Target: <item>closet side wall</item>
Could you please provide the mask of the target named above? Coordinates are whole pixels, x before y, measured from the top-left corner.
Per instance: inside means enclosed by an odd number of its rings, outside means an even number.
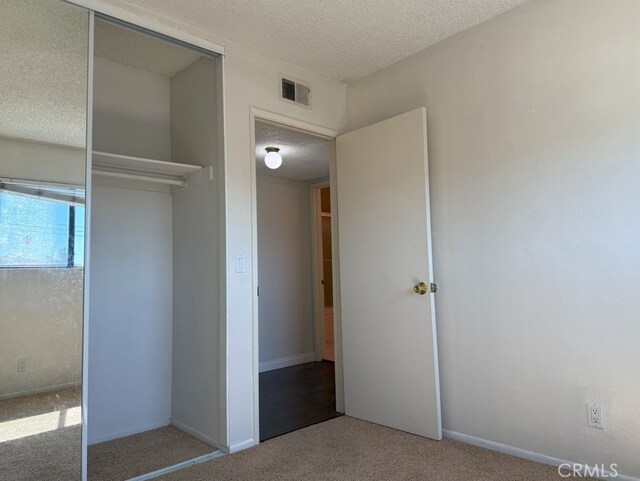
[[[171,409],[172,293],[172,201],[170,192],[155,192],[94,184],[91,241],[89,369],[89,443],[112,439],[166,425],[170,423]],[[170,158],[170,82],[168,78],[116,63],[96,58],[94,89],[94,136],[96,149],[123,154],[166,159]],[[104,180],[96,177],[93,184]]]
[[[218,149],[216,81],[216,60],[208,58],[201,58],[171,78],[171,148],[172,160],[175,162],[205,166],[215,165],[217,158]]]
[[[219,445],[220,377],[219,350],[220,341],[219,296],[219,266],[218,200],[217,179],[175,192],[173,196],[173,260],[174,264],[173,345],[172,424],[213,445]],[[207,166],[215,164],[217,157],[217,132],[216,65],[213,59],[202,58],[171,79],[171,97],[172,159],[177,162]]]

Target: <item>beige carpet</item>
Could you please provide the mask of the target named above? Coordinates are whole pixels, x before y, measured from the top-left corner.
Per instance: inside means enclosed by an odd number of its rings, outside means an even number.
[[[213,447],[174,427],[170,426],[111,441],[90,446],[88,452],[88,481],[121,481],[144,474],[188,460],[215,451]]]
[[[445,481],[561,481],[555,468],[471,446],[447,439],[437,442],[344,416],[267,441],[254,448],[220,458],[160,477],[160,481],[209,481],[213,480],[238,481],[321,481],[371,481],[422,480]]]
[[[12,398],[4,400],[0,400],[0,422],[2,422],[35,416],[45,413],[57,411],[61,411],[80,406],[81,400],[81,387],[73,387],[26,396]]]
[[[58,480],[75,480],[80,478],[81,429],[80,424],[80,388],[72,388],[62,390],[0,401],[0,479],[10,481]]]

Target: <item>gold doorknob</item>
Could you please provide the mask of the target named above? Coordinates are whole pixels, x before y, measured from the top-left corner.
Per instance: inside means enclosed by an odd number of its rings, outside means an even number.
[[[419,282],[419,283],[415,285],[413,289],[415,293],[422,295],[425,295],[428,291],[428,286],[423,282]]]

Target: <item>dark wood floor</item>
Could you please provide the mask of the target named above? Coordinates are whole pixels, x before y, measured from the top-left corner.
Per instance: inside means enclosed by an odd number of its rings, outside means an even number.
[[[335,411],[335,380],[334,363],[326,361],[301,364],[291,367],[260,373],[260,437],[262,441],[314,424],[342,415]]]

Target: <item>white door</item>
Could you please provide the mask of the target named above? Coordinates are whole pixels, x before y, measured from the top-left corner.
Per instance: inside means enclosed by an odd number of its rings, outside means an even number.
[[[337,137],[337,201],[340,265],[345,414],[351,416],[434,439],[441,439],[441,425],[434,300],[434,295],[428,288],[433,280],[431,260],[430,219],[426,126],[426,110],[421,108]],[[414,291],[414,286],[423,281],[428,292],[422,295]]]

